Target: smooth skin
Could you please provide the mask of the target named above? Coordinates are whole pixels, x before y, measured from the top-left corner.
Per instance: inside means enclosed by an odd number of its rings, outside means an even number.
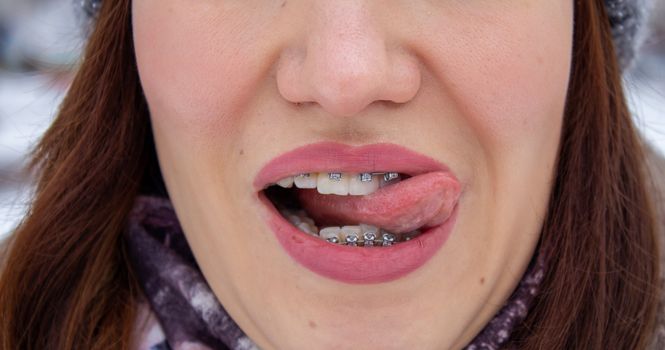
[[[571,60],[573,1],[519,0],[511,1],[339,0],[133,0],[133,28],[139,73],[149,107],[161,169],[171,198],[195,257],[214,293],[240,327],[264,350],[335,349],[457,349],[463,347],[484,327],[515,288],[535,250],[545,216],[555,168]],[[284,252],[265,222],[265,211],[251,183],[262,166],[283,152],[317,141],[335,141],[355,145],[383,142],[397,143],[447,164],[464,186],[457,224],[445,246],[425,266],[398,280],[382,284],[350,285],[321,277],[298,265]]]

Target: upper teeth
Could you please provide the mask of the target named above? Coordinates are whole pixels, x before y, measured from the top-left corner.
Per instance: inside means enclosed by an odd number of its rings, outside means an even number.
[[[381,173],[350,173],[333,172],[329,173],[305,173],[284,178],[278,181],[277,185],[286,188],[291,188],[294,184],[297,188],[310,189],[316,188],[319,193],[324,194],[347,195],[364,195],[371,194],[387,183],[399,180],[399,174],[395,172]]]
[[[315,173],[313,174],[307,173],[303,174],[302,174],[295,176],[294,181],[296,187],[301,188],[316,188],[317,186],[317,174]]]

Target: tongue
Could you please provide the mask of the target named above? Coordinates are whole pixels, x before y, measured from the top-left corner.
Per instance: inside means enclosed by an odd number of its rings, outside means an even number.
[[[460,195],[460,184],[450,174],[443,172],[431,172],[412,177],[389,186],[383,187],[371,194],[363,196],[348,196],[326,195],[319,194],[316,190],[298,190],[298,195],[303,207],[317,223],[319,227],[328,225],[340,226],[344,224],[354,225],[361,223],[377,226],[394,233],[400,233],[409,232],[419,228],[436,226],[444,222],[450,215]]]

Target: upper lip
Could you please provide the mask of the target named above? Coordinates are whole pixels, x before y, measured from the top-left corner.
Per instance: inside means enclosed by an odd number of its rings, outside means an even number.
[[[446,171],[450,170],[443,164],[429,157],[395,144],[385,143],[380,143],[357,146],[348,145],[334,142],[320,142],[299,147],[278,156],[269,161],[258,173],[254,180],[253,184],[256,190],[260,191],[286,177],[302,173],[323,172],[384,172],[393,171],[412,176],[433,171]]]

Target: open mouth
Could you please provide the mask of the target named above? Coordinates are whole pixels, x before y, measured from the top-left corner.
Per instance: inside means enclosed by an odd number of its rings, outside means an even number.
[[[370,196],[382,188],[394,185],[412,176],[395,172],[371,173],[359,173],[323,172],[321,173],[305,173],[287,177],[264,190],[266,195],[283,217],[302,232],[321,239],[333,244],[362,247],[385,247],[411,240],[419,235],[425,227],[410,228],[403,223],[389,223],[387,213],[379,213],[381,219],[368,216],[367,222],[362,222],[344,209],[352,210],[361,216],[358,206],[365,202],[365,206],[372,200]],[[336,198],[325,198],[328,196],[336,196]]]
[[[297,148],[273,159],[261,169],[254,181],[259,200],[267,207],[266,223],[286,253],[299,263],[320,275],[349,283],[373,283],[389,281],[405,275],[423,265],[443,246],[454,226],[461,189],[460,183],[446,166],[426,156],[393,144],[374,144],[362,146],[353,146],[329,142],[321,142]]]

